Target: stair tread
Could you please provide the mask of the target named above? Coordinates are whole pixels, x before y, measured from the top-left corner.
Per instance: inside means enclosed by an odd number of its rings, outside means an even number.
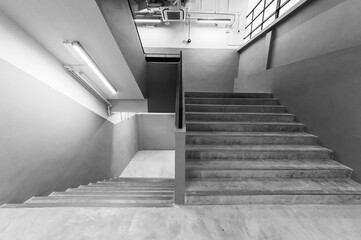
[[[236,132],[216,131],[218,132],[212,131],[190,131],[185,133],[188,136],[212,136],[216,137],[223,136],[230,136],[249,137],[315,137],[317,136],[308,133],[302,132]]]
[[[258,112],[222,112],[185,112],[189,115],[199,114],[200,115],[210,115],[214,114],[225,115],[253,115],[260,116],[258,115],[273,116],[294,116],[294,114],[286,113],[270,113],[264,112],[266,113]]]
[[[247,105],[240,105],[230,104],[226,105],[213,103],[211,104],[204,104],[190,103],[186,103],[185,106],[194,106],[211,107],[215,106],[220,107],[249,107],[266,108],[287,108],[283,105],[251,105],[253,104]]]
[[[262,98],[254,97],[221,97],[223,98],[215,97],[184,97],[187,99],[197,99],[207,100],[222,99],[227,100],[231,99],[231,100],[235,99],[250,100],[260,100],[258,101],[267,100],[279,100],[278,98],[270,97],[260,97]]]
[[[126,196],[120,195],[80,195],[65,194],[63,195],[52,195],[40,197],[34,197],[25,202],[49,201],[56,200],[63,200],[65,201],[70,200],[68,201],[75,200],[83,201],[90,200],[107,200],[112,201],[112,200],[116,201],[117,200],[169,200],[173,199],[173,195],[161,196],[154,196],[150,195],[144,196],[134,196],[130,195]]]
[[[330,159],[318,160],[319,159],[311,160],[280,160],[278,159],[274,160],[272,159],[266,160],[210,160],[186,159],[186,166],[188,169],[211,170],[295,170],[299,169],[306,170],[345,170],[352,171],[352,169],[335,161]]]
[[[159,183],[166,182],[174,182],[174,178],[141,178],[135,177],[137,178],[123,177],[119,177],[111,180],[111,181],[118,182],[123,182],[121,181],[130,182],[155,182]]]
[[[187,195],[200,195],[204,194],[213,195],[252,195],[262,194],[266,195],[269,194],[273,195],[280,194],[337,194],[356,194],[361,195],[361,185],[347,178],[327,179],[286,179],[278,178],[280,179],[271,178],[263,179],[251,178],[249,179],[225,180],[213,179],[215,180],[192,180],[186,182]]]
[[[66,202],[60,203],[54,202],[42,203],[38,202],[40,203],[34,203],[12,204],[6,204],[1,206],[0,208],[52,208],[61,207],[59,208],[66,207],[114,207],[119,208],[140,207],[144,207],[148,208],[149,207],[153,208],[158,207],[172,207],[174,203],[110,203],[112,202],[103,203],[95,202],[97,203],[81,202],[76,203]]]
[[[185,93],[185,97],[194,96],[196,97],[204,95],[211,95],[215,97],[221,97],[225,95],[232,96],[252,96],[256,98],[260,96],[268,96],[272,97],[272,93],[267,92],[261,93],[253,93],[249,92],[245,93],[241,92],[217,92],[199,91],[188,91],[186,92]]]
[[[264,122],[256,121],[258,122],[242,121],[202,121],[197,121],[191,120],[193,121],[186,121],[186,124],[215,124],[213,125],[220,124],[227,124],[232,125],[236,124],[247,125],[260,125],[264,124],[271,125],[289,125],[293,126],[296,125],[300,126],[304,126],[304,124],[296,122]]]
[[[131,191],[129,192],[125,191],[121,192],[121,191],[116,192],[108,191],[83,191],[78,189],[76,190],[69,191],[63,192],[54,192],[49,196],[68,196],[72,195],[85,196],[132,196],[169,196],[174,195],[174,191],[161,191],[155,192],[135,191]]]
[[[186,150],[193,151],[325,151],[332,152],[332,151],[326,148],[316,145],[206,145],[200,144],[196,145],[188,144],[186,146]]]
[[[65,191],[68,192],[76,192],[93,193],[97,194],[98,193],[103,193],[105,192],[111,194],[115,194],[119,193],[120,194],[125,193],[123,194],[141,193],[150,194],[165,193],[174,192],[174,188],[165,189],[163,188],[156,189],[140,188],[125,188],[127,189],[116,187],[111,187],[97,188],[84,186],[80,188],[70,188]]]

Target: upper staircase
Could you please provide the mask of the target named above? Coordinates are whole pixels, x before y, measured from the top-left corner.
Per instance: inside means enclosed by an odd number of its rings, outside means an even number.
[[[353,170],[333,160],[331,150],[317,145],[317,137],[304,132],[306,126],[295,121],[295,115],[287,113],[286,107],[280,105],[279,101],[269,93],[222,93],[200,92],[185,92],[186,122],[186,204],[200,205],[205,204],[241,204],[250,203],[317,204],[361,203],[361,185],[349,179]]]

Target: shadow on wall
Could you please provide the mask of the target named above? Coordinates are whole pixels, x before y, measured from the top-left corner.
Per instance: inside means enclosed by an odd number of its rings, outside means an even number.
[[[246,82],[239,81],[234,90],[241,91],[245,88],[251,92],[264,91],[271,92],[280,99],[281,104],[285,105],[291,113],[294,113],[299,121],[306,124],[310,133],[317,135],[324,146],[334,151],[338,161],[354,169],[354,179],[361,182],[361,161],[359,157],[361,154],[361,125],[358,123],[361,118],[361,113],[359,105],[361,101],[361,96],[360,92],[361,86],[360,78],[361,74],[361,45],[338,51],[321,56],[260,72],[249,76]]]

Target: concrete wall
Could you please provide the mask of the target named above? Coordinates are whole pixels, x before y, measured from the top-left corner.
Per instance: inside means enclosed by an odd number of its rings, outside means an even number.
[[[101,116],[106,117],[106,109],[104,103],[98,100],[90,93],[79,84],[66,72],[62,66],[62,63],[43,46],[11,19],[0,9],[0,34],[1,38],[0,51],[0,59],[10,63],[33,77],[54,89],[58,92],[66,96]],[[59,42],[60,45],[62,38]]]
[[[134,23],[132,13],[128,1],[124,0],[119,1],[117,0],[96,0],[97,3],[113,35],[136,80],[144,96],[146,97],[146,63],[143,50],[142,44],[140,41],[137,29]]]
[[[138,127],[138,136],[139,150],[175,150],[175,114],[158,113],[160,114],[151,113],[147,114],[146,113],[137,115]]]
[[[237,76],[238,66],[238,54],[233,48],[232,50],[226,49],[197,49],[175,48],[145,48],[145,53],[176,53],[183,52],[183,82],[185,91],[208,91],[229,92],[233,92],[234,80]]]
[[[208,91],[229,92],[233,92],[234,79],[237,75],[237,71],[238,63],[237,59],[238,55],[235,50],[205,49],[185,49],[183,52],[183,82],[185,91]]]
[[[129,99],[131,100],[112,100],[109,102],[113,105],[112,110],[114,112],[148,112],[148,105],[147,100]]]
[[[149,112],[156,112],[175,113],[175,99],[176,87],[178,76],[178,63],[149,62],[147,64],[148,73],[147,71],[147,92],[148,108]]]
[[[138,149],[137,140],[137,125],[136,118],[115,125],[50,87],[5,61],[0,60],[0,71],[1,75],[0,88],[0,175],[0,204],[8,202],[20,202],[35,195],[47,194],[53,191],[62,191],[69,187],[77,187],[78,185],[118,176],[131,159]]]
[[[310,132],[319,136],[321,144],[335,151],[337,160],[354,169],[354,178],[360,181],[361,177],[361,163],[359,150],[361,131],[358,121],[361,114],[359,108],[360,96],[360,81],[361,73],[360,69],[361,49],[361,32],[358,27],[361,23],[361,2],[354,0],[314,0],[290,18],[275,28],[275,36],[271,45],[271,67],[268,71],[263,67],[259,67],[252,61],[247,61],[247,57],[252,52],[256,54],[259,59],[266,50],[261,43],[262,39],[244,50],[240,54],[239,78],[235,80],[235,91],[262,92],[273,92],[276,97],[280,98],[281,103],[287,106],[291,113],[295,113],[299,121],[307,125]]]

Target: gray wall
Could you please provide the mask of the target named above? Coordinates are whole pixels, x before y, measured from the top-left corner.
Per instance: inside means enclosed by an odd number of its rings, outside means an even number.
[[[183,51],[183,75],[184,91],[208,91],[229,92],[233,92],[234,80],[237,76],[238,68],[238,53],[233,49],[198,49],[176,48],[145,48],[145,52],[154,53],[179,53],[179,51]]]
[[[183,75],[184,91],[206,91],[229,92],[233,92],[234,79],[237,75],[237,71],[238,63],[237,59],[238,55],[235,50],[201,49],[185,49],[183,52]]]
[[[61,94],[52,88],[4,61],[0,59],[0,71],[1,75],[0,86],[0,173],[0,204],[8,202],[20,202],[35,195],[40,195],[96,181],[118,176],[136,152],[138,148],[137,141],[137,125],[136,118],[114,125],[86,108]]]
[[[147,68],[143,50],[133,18],[131,9],[127,0],[96,0],[97,3],[113,35],[126,61],[145,98],[146,96],[146,75]]]
[[[147,94],[148,108],[149,112],[163,112],[168,113],[175,112],[175,99],[176,87],[178,76],[178,63],[147,62],[147,67]]]
[[[147,100],[136,99],[134,100],[131,99],[127,100],[110,100],[110,102],[112,105],[113,106],[112,109],[113,112],[148,112],[148,107]]]
[[[173,114],[160,113],[156,114],[147,113],[143,114],[137,114],[138,128],[138,141],[140,150],[175,150],[175,115]]]
[[[256,63],[246,60],[250,52],[259,53],[258,57],[268,50],[259,43],[252,45],[240,53],[239,77],[235,81],[235,91],[262,92],[273,92],[276,97],[280,98],[281,103],[287,106],[291,113],[295,113],[299,121],[307,125],[310,132],[319,136],[321,144],[335,151],[336,159],[355,170],[353,177],[359,181],[361,178],[360,141],[361,130],[359,122],[361,114],[359,106],[361,99],[360,83],[361,73],[361,45],[361,32],[358,28],[361,24],[361,2],[354,0],[316,0],[310,2],[306,7],[284,22],[275,29],[275,36],[272,43],[271,56],[271,69],[259,68],[255,67]]]

